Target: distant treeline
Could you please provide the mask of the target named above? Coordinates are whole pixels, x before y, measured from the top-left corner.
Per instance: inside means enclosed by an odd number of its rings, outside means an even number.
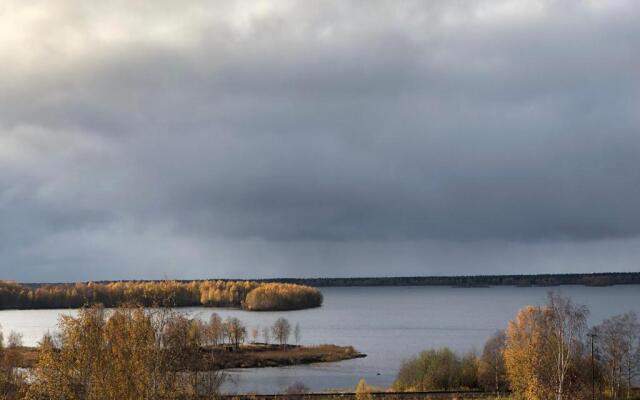
[[[570,285],[601,286],[628,284],[640,284],[640,272],[632,272],[628,273],[601,273],[579,274],[548,274],[526,275],[487,275],[465,276],[426,276],[404,277],[364,277],[342,278],[287,278],[268,280],[268,281],[300,284],[317,287],[364,286],[446,286],[469,287],[498,286],[547,286]]]
[[[186,282],[174,281],[137,281],[66,283],[29,285],[8,281],[0,281],[0,309],[30,309],[77,308],[92,304],[101,304],[107,307],[114,307],[123,304],[135,304],[145,306],[168,306],[175,307],[194,306],[241,307],[252,310],[289,310],[316,307],[322,304],[322,295],[318,289],[298,284],[244,281],[207,280]]]

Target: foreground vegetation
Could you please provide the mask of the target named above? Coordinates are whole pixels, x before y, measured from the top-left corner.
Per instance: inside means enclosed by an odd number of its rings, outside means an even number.
[[[508,393],[515,399],[537,400],[588,399],[596,397],[609,399],[636,398],[633,386],[640,373],[640,323],[635,313],[628,313],[607,319],[597,326],[588,329],[586,324],[588,309],[552,292],[544,306],[528,306],[519,311],[514,320],[510,321],[505,331],[498,332],[488,340],[480,357],[473,353],[458,355],[447,349],[427,350],[417,357],[404,362],[394,384],[394,389],[402,391],[469,389],[492,391],[498,396]],[[593,359],[591,349],[593,339]]]
[[[317,289],[308,286],[284,283],[260,283],[253,281],[234,281],[210,280],[206,281],[180,282],[176,281],[137,281],[98,283],[50,284],[30,286],[9,281],[0,281],[0,309],[36,309],[59,308],[77,308],[93,304],[101,304],[107,307],[115,307],[121,304],[139,304],[146,307],[164,305],[179,307],[190,306],[241,307],[251,310],[293,310],[320,306],[323,300],[321,292]]]
[[[352,348],[328,345],[308,347],[289,344],[292,337],[298,342],[302,333],[297,323],[293,328],[287,319],[279,318],[271,326],[255,327],[250,331],[253,342],[249,343],[248,329],[239,319],[231,317],[222,320],[215,312],[207,322],[189,318],[168,308],[121,307],[107,311],[101,306],[81,308],[77,317],[62,316],[59,322],[59,334],[44,336],[37,350],[22,347],[20,334],[13,333],[9,335],[7,348],[0,346],[0,398],[56,400],[149,399],[205,398],[216,396],[225,377],[223,368],[277,366],[326,361],[335,361],[363,356]],[[263,336],[263,343],[256,343],[260,332]]]

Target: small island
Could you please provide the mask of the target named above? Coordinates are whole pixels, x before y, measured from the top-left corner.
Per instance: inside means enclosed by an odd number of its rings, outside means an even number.
[[[237,349],[230,345],[201,347],[198,352],[199,356],[193,364],[185,367],[191,370],[205,371],[244,368],[278,367],[327,362],[333,362],[366,357],[366,355],[357,351],[351,346],[340,346],[327,344],[314,346],[290,345],[283,347],[277,344],[254,343],[242,345]],[[35,347],[17,347],[19,355],[16,359],[20,362],[15,366],[23,368],[33,368],[37,365],[40,353],[39,348]]]
[[[334,362],[358,358],[366,357],[366,355],[357,351],[351,346],[324,345],[312,346],[289,345],[285,348],[274,344],[250,344],[241,347],[239,351],[218,350],[215,358],[216,362],[212,369],[250,368],[267,367],[276,367],[307,364],[326,362]]]

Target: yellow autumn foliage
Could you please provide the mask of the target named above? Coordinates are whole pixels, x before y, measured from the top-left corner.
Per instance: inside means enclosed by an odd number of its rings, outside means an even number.
[[[321,306],[323,299],[322,293],[318,289],[307,286],[293,284],[277,283],[266,283],[256,288],[249,292],[244,302],[243,307],[248,310],[258,311],[271,310],[289,310],[302,309]]]
[[[123,304],[136,304],[144,306],[179,306],[244,307],[251,310],[280,310],[305,308],[319,306],[322,301],[322,295],[317,289],[302,285],[278,283],[265,283],[250,281],[207,280],[186,282],[165,280],[166,281],[138,281],[96,282],[65,284],[26,285],[8,281],[0,281],[0,309],[19,309],[78,308],[93,304],[101,304],[107,307],[114,307]]]

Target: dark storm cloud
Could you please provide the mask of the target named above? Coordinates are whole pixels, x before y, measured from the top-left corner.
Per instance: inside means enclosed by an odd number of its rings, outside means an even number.
[[[506,260],[519,271],[614,269],[634,270],[635,241],[640,229],[640,99],[639,6],[633,2],[531,1],[368,3],[365,10],[357,2],[289,3],[164,4],[151,10],[141,4],[74,7],[63,3],[26,9],[16,2],[8,30],[0,35],[0,53],[16,62],[0,80],[0,246],[9,265],[20,265],[24,272],[6,274],[37,281],[39,276],[82,277],[233,276],[379,274],[394,259],[405,273],[460,273],[505,270]],[[596,257],[584,258],[605,242],[624,247],[617,262]],[[66,27],[45,35],[46,27]]]

